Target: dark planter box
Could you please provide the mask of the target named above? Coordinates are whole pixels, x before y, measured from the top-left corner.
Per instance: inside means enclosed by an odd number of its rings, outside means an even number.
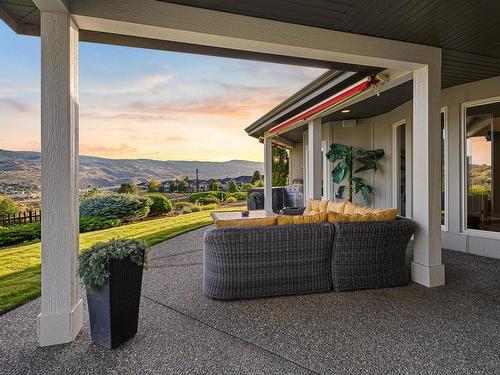
[[[248,190],[248,194],[247,203],[248,210],[260,210],[264,209],[264,188],[254,188]],[[278,212],[284,207],[284,203],[285,189],[282,187],[273,187],[272,191],[273,197],[273,212]],[[256,193],[260,194],[260,201],[258,202],[251,198],[251,193]]]
[[[143,269],[144,268],[128,259],[123,259],[121,260],[111,260],[109,263],[110,276],[107,283],[98,289],[87,290],[87,294],[92,340],[97,344],[112,349],[117,347],[135,335],[137,331]]]

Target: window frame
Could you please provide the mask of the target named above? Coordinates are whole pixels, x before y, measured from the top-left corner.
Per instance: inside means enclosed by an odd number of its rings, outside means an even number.
[[[475,107],[482,105],[500,102],[500,96],[496,96],[487,98],[465,102],[461,104],[461,117],[460,121],[461,139],[461,190],[462,188],[461,197],[461,209],[462,213],[461,218],[461,233],[475,237],[480,237],[484,238],[500,240],[500,232],[495,232],[483,230],[467,228],[467,193],[468,189],[467,182],[467,166],[466,143],[466,113],[468,108]]]

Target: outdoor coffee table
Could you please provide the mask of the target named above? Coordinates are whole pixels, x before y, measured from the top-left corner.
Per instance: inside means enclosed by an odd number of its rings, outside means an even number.
[[[214,220],[245,220],[261,218],[275,217],[276,214],[262,210],[253,210],[249,212],[249,216],[242,216],[241,211],[215,211],[210,214]]]

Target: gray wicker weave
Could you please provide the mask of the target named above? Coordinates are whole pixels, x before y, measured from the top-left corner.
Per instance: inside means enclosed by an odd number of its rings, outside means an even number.
[[[215,228],[207,231],[204,238],[203,281],[203,291],[206,296],[218,299],[237,299],[331,291],[332,287],[330,264],[334,230],[332,225],[324,223],[322,224],[287,225],[259,227],[235,227]]]
[[[411,220],[399,217],[396,221],[352,223],[335,223],[335,233],[332,257],[332,272],[333,290],[338,291],[343,291],[359,289],[389,287],[403,285],[409,283],[409,272],[406,261],[406,249],[409,241],[415,230],[414,224]]]

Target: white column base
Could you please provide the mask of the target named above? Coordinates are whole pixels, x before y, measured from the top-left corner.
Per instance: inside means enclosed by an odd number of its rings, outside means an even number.
[[[434,287],[443,286],[445,283],[445,273],[443,264],[434,266],[429,266],[414,262],[411,262],[411,273],[412,281],[419,284],[423,285],[427,287]]]
[[[48,346],[68,343],[74,340],[80,331],[83,325],[83,307],[82,300],[79,300],[75,307],[72,311],[56,314],[45,315],[39,314],[37,318],[37,327],[38,341],[40,346]]]

